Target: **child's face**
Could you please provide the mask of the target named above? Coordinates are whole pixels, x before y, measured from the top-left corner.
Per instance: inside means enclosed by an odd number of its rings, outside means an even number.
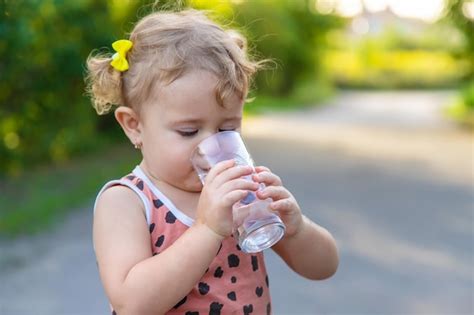
[[[215,96],[215,87],[218,79],[210,73],[202,71],[193,71],[179,78],[167,86],[160,89],[143,108],[141,115],[142,119],[141,139],[143,144],[142,152],[148,172],[157,179],[182,190],[196,192],[202,190],[202,185],[190,162],[190,158],[195,147],[205,138],[220,131],[229,130],[236,130],[240,132],[243,107],[243,101],[234,95],[225,101],[225,107],[220,106],[217,102]]]

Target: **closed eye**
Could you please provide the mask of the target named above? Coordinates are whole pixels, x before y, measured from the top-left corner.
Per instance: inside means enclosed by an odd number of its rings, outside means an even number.
[[[218,129],[219,132],[230,131],[234,131],[237,129],[235,128],[229,128],[227,129]]]
[[[198,132],[198,130],[185,131],[179,130],[177,131],[181,136],[186,137],[191,137],[197,134]]]

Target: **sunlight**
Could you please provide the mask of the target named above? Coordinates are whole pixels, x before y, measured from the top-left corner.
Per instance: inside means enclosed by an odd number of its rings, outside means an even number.
[[[363,11],[363,6],[361,1],[359,0],[338,0],[338,3],[336,7],[336,12],[340,15],[346,17],[352,17],[361,14]]]
[[[359,35],[364,35],[368,33],[370,29],[370,25],[367,19],[363,17],[357,17],[355,18],[354,18],[351,24],[351,28],[353,31],[355,33]]]
[[[379,0],[363,0],[364,7],[370,12],[373,13],[385,10],[387,7],[388,6],[387,1]]]
[[[397,15],[403,18],[413,18],[420,19],[427,22],[433,22],[440,18],[445,6],[444,0],[420,0],[416,1],[408,0],[389,0],[389,6],[392,11]]]
[[[462,11],[463,9],[463,14],[467,17],[472,20],[474,20],[474,1],[467,1],[463,4]]]
[[[333,13],[334,10],[336,5],[336,1],[334,0],[317,0],[315,3],[315,7],[319,13],[320,12],[322,14],[329,14]]]
[[[442,16],[445,8],[445,0],[419,0],[415,1],[409,0],[318,0],[316,3],[316,8],[320,13],[325,14],[335,13],[344,17],[354,17],[361,14],[365,10],[371,13],[379,12],[388,9],[401,18],[409,18],[418,19],[427,22],[434,22]],[[466,16],[473,14],[473,2],[466,2],[464,9]]]

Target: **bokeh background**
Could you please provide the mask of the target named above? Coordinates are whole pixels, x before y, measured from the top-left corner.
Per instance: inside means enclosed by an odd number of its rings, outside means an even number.
[[[111,116],[97,117],[84,90],[85,60],[92,50],[111,51],[110,44],[130,32],[137,20],[153,10],[187,7],[208,10],[211,17],[226,27],[237,28],[249,38],[249,52],[254,59],[271,58],[271,66],[257,75],[250,96],[255,99],[246,106],[245,135],[256,161],[272,167],[298,199],[306,214],[332,232],[340,247],[341,263],[337,276],[323,282],[311,282],[295,276],[271,251],[266,254],[271,276],[275,314],[472,314],[474,291],[473,256],[474,228],[473,159],[474,97],[474,0],[223,0],[154,1],[123,0],[28,0],[18,1],[0,0],[0,314],[103,314],[108,308],[96,272],[90,237],[92,202],[102,183],[127,173],[140,159]]]

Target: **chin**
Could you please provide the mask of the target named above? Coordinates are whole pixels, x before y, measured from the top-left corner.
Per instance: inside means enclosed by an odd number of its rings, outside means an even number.
[[[193,187],[192,191],[195,192],[201,192],[203,188],[203,185],[199,182],[200,183],[194,186]]]
[[[195,193],[199,193],[202,191],[203,187],[202,183],[198,180],[190,182],[189,182],[184,185],[183,185],[182,189],[187,191]]]

